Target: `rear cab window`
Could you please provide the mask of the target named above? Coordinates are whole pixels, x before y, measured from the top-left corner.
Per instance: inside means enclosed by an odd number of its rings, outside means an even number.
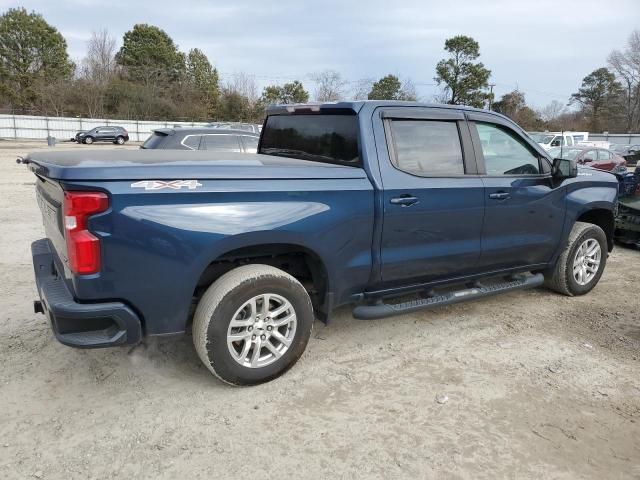
[[[326,163],[358,167],[362,166],[358,145],[358,121],[356,115],[316,114],[295,114],[291,115],[270,115],[267,119],[263,131],[258,153]]]

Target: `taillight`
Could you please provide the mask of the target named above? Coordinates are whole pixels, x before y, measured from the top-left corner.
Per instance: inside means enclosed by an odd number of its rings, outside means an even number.
[[[70,269],[75,273],[83,275],[96,273],[100,271],[101,265],[100,240],[87,230],[87,221],[90,216],[108,210],[109,202],[107,195],[101,192],[69,191],[64,193],[64,219],[65,235]]]

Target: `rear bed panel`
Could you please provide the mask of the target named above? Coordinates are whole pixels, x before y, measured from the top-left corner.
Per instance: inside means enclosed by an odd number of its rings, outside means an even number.
[[[367,179],[341,179],[337,180],[198,180],[203,185],[196,190],[180,189],[146,190],[132,187],[131,181],[73,183],[73,187],[91,190],[99,188],[108,190],[111,200],[110,211],[90,218],[89,229],[101,239],[103,268],[96,276],[72,278],[76,298],[85,301],[102,301],[106,299],[123,301],[144,316],[146,334],[178,333],[184,330],[197,280],[207,265],[223,253],[252,244],[289,243],[305,246],[330,262],[327,269],[341,274],[332,279],[332,290],[337,295],[347,295],[346,288],[365,288],[371,269],[371,242],[373,223],[373,189]]]

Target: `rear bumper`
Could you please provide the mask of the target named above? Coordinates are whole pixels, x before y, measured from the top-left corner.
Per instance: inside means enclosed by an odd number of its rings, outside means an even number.
[[[76,302],[62,277],[56,272],[53,254],[48,239],[42,239],[32,243],[31,248],[37,288],[42,304],[38,304],[50,321],[52,329],[57,339],[65,345],[80,348],[98,348],[139,343],[142,337],[141,319],[127,306],[121,302],[90,303],[86,304]]]

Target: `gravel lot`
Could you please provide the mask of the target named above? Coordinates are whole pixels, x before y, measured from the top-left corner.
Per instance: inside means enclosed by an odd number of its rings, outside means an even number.
[[[616,247],[599,286],[587,296],[569,299],[539,288],[431,311],[372,322],[354,320],[347,308],[340,310],[329,328],[318,322],[305,356],[285,377],[256,388],[232,388],[220,383],[200,364],[189,337],[148,341],[139,347],[82,351],[57,344],[43,316],[32,313],[32,300],[36,298],[29,245],[44,235],[34,195],[33,176],[14,159],[27,151],[45,147],[43,143],[0,143],[0,442],[0,477],[9,478],[396,478],[640,478],[640,298],[634,294],[640,286],[640,251]],[[68,148],[124,148],[111,145],[72,146]]]

